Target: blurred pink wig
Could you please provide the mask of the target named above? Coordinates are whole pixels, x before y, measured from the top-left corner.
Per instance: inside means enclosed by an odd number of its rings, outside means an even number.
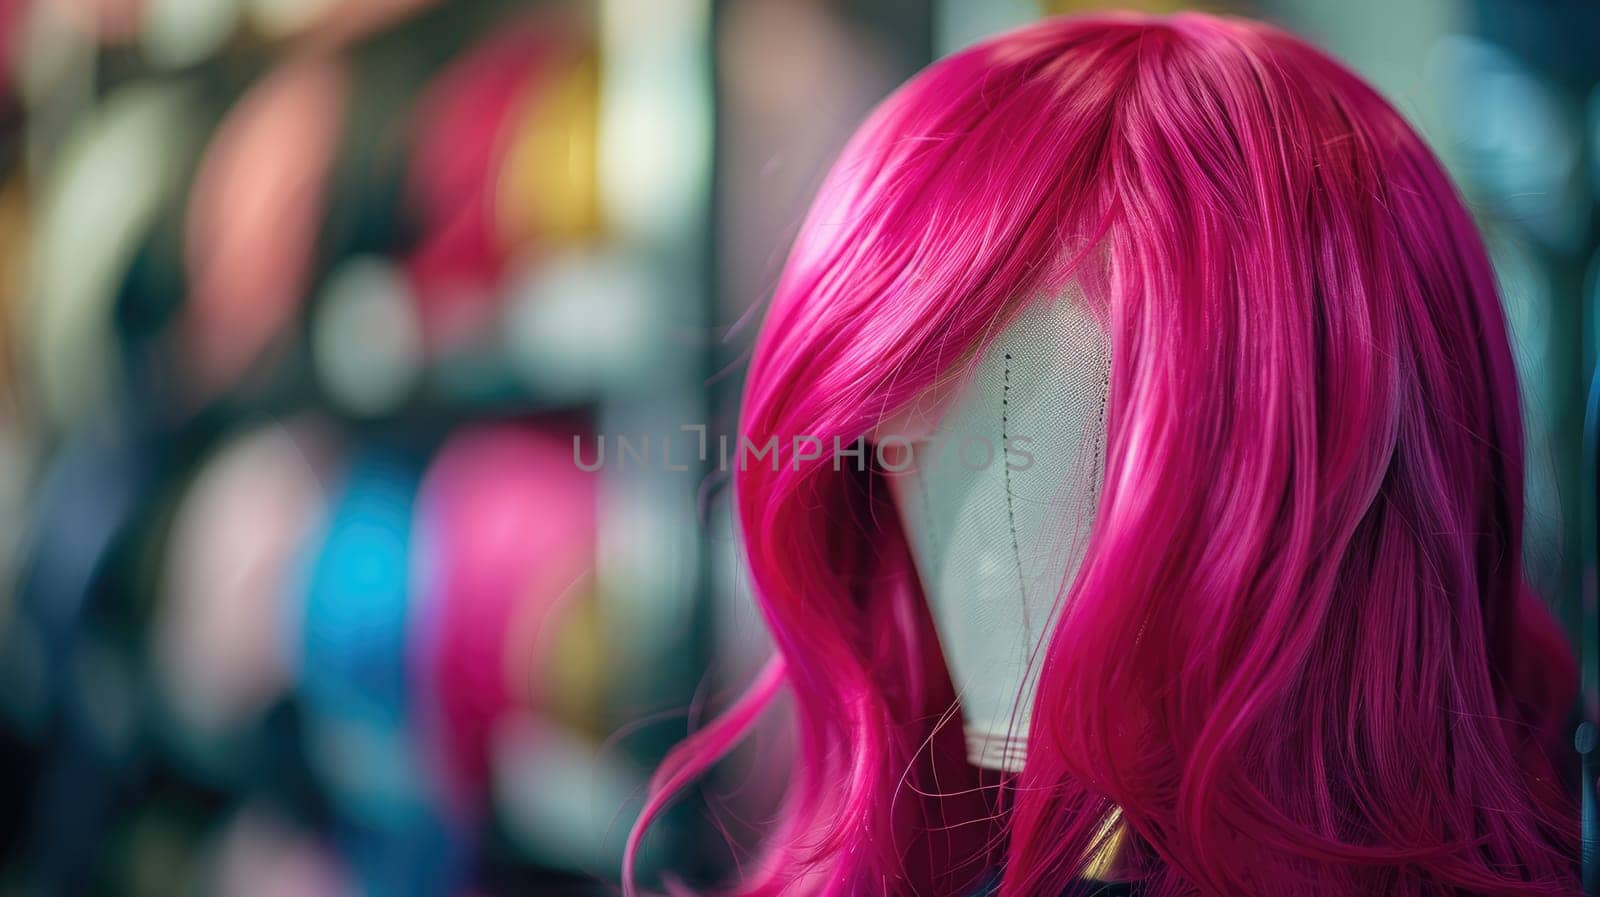
[[[1060,895],[1085,871],[1117,808],[1126,832],[1119,865],[1151,895],[1576,894],[1577,817],[1551,761],[1576,674],[1560,631],[1522,582],[1522,441],[1516,381],[1493,274],[1472,221],[1439,163],[1396,111],[1359,78],[1308,44],[1259,23],[1189,14],[1169,18],[1107,17],[1046,20],[942,60],[892,95],[856,135],[820,191],[780,281],[750,368],[741,431],[757,447],[777,436],[779,464],[753,461],[736,473],[735,500],[754,586],[778,654],[745,699],[676,749],[659,772],[634,840],[672,795],[732,747],[779,688],[792,693],[798,754],[788,798],[763,855],[736,886],[738,894],[967,894],[998,869],[1001,895]],[[1006,784],[1012,805],[998,813],[963,760],[950,685],[882,471],[796,458],[795,436],[854,442],[968,360],[1032,298],[1061,292],[1069,279],[1084,286],[1112,336],[1106,475],[1085,562],[1059,598],[1060,617],[1044,657],[1025,770]]]
[[[595,476],[572,466],[566,442],[542,431],[517,425],[497,424],[471,428],[450,439],[432,465],[419,493],[420,558],[417,566],[419,622],[413,632],[412,670],[427,732],[433,738],[447,806],[469,818],[485,809],[492,782],[492,751],[495,729],[516,711],[540,712],[546,682],[539,681],[558,622],[576,600],[593,564],[595,529]]]

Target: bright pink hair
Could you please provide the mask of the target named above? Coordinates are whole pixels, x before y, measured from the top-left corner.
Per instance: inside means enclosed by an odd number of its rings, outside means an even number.
[[[792,693],[798,758],[787,800],[762,861],[737,884],[738,894],[965,894],[998,869],[1001,895],[1060,895],[1087,867],[1109,814],[1119,807],[1127,833],[1119,861],[1150,895],[1576,894],[1577,815],[1551,762],[1576,675],[1562,634],[1522,582],[1522,441],[1516,382],[1493,272],[1472,221],[1438,162],[1393,107],[1347,69],[1298,39],[1258,23],[1191,15],[1048,19],[937,62],[886,101],[849,144],[817,198],[779,284],[750,368],[741,431],[757,447],[777,436],[779,465],[751,459],[736,475],[735,501],[756,592],[778,654],[746,699],[681,745],[664,763],[633,839],[677,790],[733,746],[780,687]],[[1085,285],[1112,338],[1106,477],[1085,562],[1062,596],[1028,735],[1031,751],[1002,811],[963,760],[950,685],[882,471],[796,459],[796,435],[852,443],[967,360],[1029,299],[1061,291],[1068,278]]]

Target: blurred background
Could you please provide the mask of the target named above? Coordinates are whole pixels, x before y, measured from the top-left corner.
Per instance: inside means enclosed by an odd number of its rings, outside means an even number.
[[[1107,5],[1017,0],[0,0],[0,895],[579,895],[614,891],[624,838],[661,753],[734,695],[766,652],[730,531],[725,477],[703,445],[733,431],[744,360],[799,219],[831,158],[873,103],[931,59],[1034,17]],[[1250,2],[1110,4],[1159,11],[1193,7],[1277,20],[1349,60],[1419,125],[1461,182],[1499,265],[1523,379],[1528,430],[1529,574],[1594,661],[1593,515],[1582,447],[1584,401],[1600,340],[1596,189],[1600,181],[1600,6],[1577,0],[1261,0]],[[655,827],[641,857],[641,878],[716,882],[746,856],[783,783],[786,744],[768,729]]]

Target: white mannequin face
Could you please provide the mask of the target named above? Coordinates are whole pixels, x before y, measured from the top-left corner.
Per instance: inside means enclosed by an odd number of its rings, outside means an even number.
[[[878,430],[880,444],[892,433],[913,440],[909,466],[897,459],[889,479],[962,707],[970,761],[979,766],[1014,771],[1022,766],[1042,652],[1062,596],[1073,581],[1084,554],[1103,479],[1109,340],[1076,286],[1061,297],[1038,301],[996,338],[965,375]]]

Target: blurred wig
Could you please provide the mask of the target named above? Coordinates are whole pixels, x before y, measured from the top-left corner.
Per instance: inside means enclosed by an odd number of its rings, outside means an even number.
[[[1121,813],[1120,869],[1152,895],[1576,894],[1576,816],[1551,761],[1576,674],[1559,629],[1522,583],[1522,440],[1516,381],[1494,277],[1474,224],[1437,160],[1391,105],[1344,67],[1291,35],[1248,21],[1190,15],[1048,19],[939,61],[889,98],[857,134],[823,186],[789,258],[750,366],[741,432],[756,447],[777,437],[777,464],[752,458],[735,473],[735,502],[756,594],[778,653],[744,699],[678,747],[659,772],[633,841],[673,794],[732,747],[780,688],[792,694],[798,759],[782,815],[738,894],[969,894],[998,868],[1000,895],[1061,895],[1086,871]],[[794,439],[857,441],[971,359],[1033,300],[1080,287],[1111,335],[1105,478],[1083,564],[1058,597],[1058,619],[1044,657],[1023,772],[1006,780],[1009,808],[986,803],[951,720],[954,698],[881,465],[834,464]]]

